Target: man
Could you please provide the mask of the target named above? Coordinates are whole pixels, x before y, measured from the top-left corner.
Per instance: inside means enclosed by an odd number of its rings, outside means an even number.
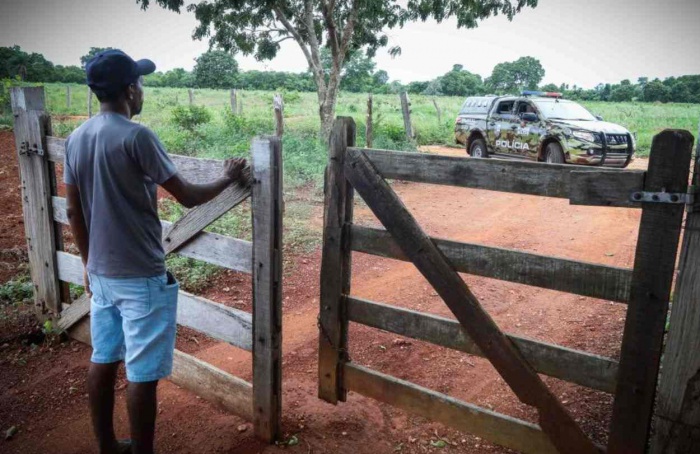
[[[245,159],[225,160],[222,177],[208,184],[192,184],[180,176],[156,135],[147,128],[129,120],[141,112],[144,99],[142,77],[155,71],[155,64],[149,60],[135,61],[120,50],[109,50],[96,55],[86,66],[88,84],[101,103],[100,113],[76,129],[67,140],[64,173],[67,197],[67,213],[72,231],[84,265],[86,290],[91,296],[91,334],[93,350],[88,377],[88,389],[93,427],[98,440],[100,453],[152,453],[157,406],[156,391],[158,380],[171,374],[176,330],[176,312],[178,285],[165,268],[161,226],[157,212],[157,184],[161,186],[188,208],[208,202],[235,181],[248,184],[244,173]],[[114,388],[118,366],[121,361],[125,362],[128,382],[127,403],[132,440],[117,442],[113,426]]]

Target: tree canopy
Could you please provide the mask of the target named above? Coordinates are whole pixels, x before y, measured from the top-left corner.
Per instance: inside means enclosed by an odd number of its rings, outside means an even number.
[[[188,6],[188,11],[193,11],[199,23],[192,35],[198,39],[208,38],[211,47],[255,56],[258,60],[269,60],[277,56],[281,43],[287,40],[294,40],[302,51],[316,82],[323,138],[328,136],[335,112],[338,92],[346,57],[362,51],[369,57],[374,56],[377,50],[389,44],[388,30],[406,25],[411,22],[431,19],[440,22],[453,17],[458,27],[475,27],[478,21],[501,13],[510,19],[525,6],[537,6],[537,0],[477,0],[473,1],[451,0],[348,0],[344,1],[328,0],[201,0]],[[154,3],[177,12],[184,6],[184,0],[135,0],[145,8]],[[321,48],[330,49],[332,65],[328,74],[322,62]],[[394,46],[388,50],[393,55],[400,54],[400,47]]]
[[[196,64],[193,72],[196,85],[200,87],[217,88],[222,88],[226,89],[234,87],[236,83],[236,77],[238,73],[238,64],[231,54],[225,51],[213,50],[200,55],[196,60]]]
[[[545,71],[538,59],[531,57],[522,57],[515,61],[500,63],[495,66],[491,76],[486,80],[486,84],[490,91],[497,93],[516,93],[524,89],[537,89],[545,74]]]

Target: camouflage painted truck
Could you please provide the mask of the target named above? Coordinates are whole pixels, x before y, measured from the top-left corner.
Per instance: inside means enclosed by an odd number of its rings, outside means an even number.
[[[455,123],[455,138],[457,143],[465,145],[467,153],[474,158],[503,157],[553,163],[562,163],[625,168],[633,158],[636,144],[634,136],[622,126],[603,121],[601,117],[595,116],[582,106],[574,102],[562,99],[559,93],[523,92],[522,96],[494,96],[470,97],[464,102]]]

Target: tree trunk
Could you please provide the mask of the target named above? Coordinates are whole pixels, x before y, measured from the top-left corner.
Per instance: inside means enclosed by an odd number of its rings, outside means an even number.
[[[333,123],[334,122],[340,78],[339,74],[331,74],[328,83],[323,85],[318,88],[319,102],[319,111],[321,127],[320,128],[320,138],[324,143],[328,143]]]

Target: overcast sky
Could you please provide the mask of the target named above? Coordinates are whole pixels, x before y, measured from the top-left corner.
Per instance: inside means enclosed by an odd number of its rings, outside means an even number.
[[[477,29],[457,29],[455,21],[408,24],[405,28],[389,31],[391,45],[401,45],[403,54],[393,59],[383,49],[376,57],[378,68],[386,70],[392,79],[406,82],[431,79],[446,72],[456,63],[486,78],[497,63],[530,55],[540,60],[547,71],[543,82],[576,84],[585,87],[592,87],[601,82],[615,83],[627,78],[634,81],[640,76],[655,78],[700,73],[700,0],[540,0],[537,8],[524,10],[510,22],[504,17],[487,18]],[[20,45],[25,51],[39,52],[55,63],[66,65],[79,64],[79,59],[91,46],[120,48],[135,58],[148,57],[155,61],[160,71],[180,67],[191,69],[197,56],[208,49],[208,43],[190,39],[197,20],[188,12],[177,14],[155,6],[144,12],[134,0],[0,0],[0,46]],[[287,41],[274,61],[258,62],[252,57],[237,56],[241,69],[271,69],[285,71],[305,71],[307,66],[302,53],[293,41]]]

